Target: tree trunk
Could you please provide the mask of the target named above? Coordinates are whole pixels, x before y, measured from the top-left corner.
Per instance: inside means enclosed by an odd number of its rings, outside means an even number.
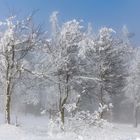
[[[100,91],[100,102],[103,107],[105,103],[104,104],[103,95],[103,88],[101,84]],[[100,118],[103,119],[104,117],[104,109],[100,114]]]
[[[5,123],[10,124],[10,109],[11,103],[11,99],[10,95],[6,95],[6,99],[5,110]]]
[[[133,114],[133,122],[134,120],[133,124],[136,129],[138,125],[138,116],[137,118],[138,108],[136,102],[134,103]]]
[[[59,90],[60,94],[59,105],[60,116],[62,124],[64,127],[65,119],[65,110],[64,106],[66,103],[68,98],[69,92],[69,88],[68,84],[69,80],[69,76],[66,72],[66,81],[65,85],[66,83],[65,88],[65,96],[63,100],[61,96],[62,96],[62,95],[61,91],[62,93],[61,89],[61,85],[59,83]]]
[[[10,46],[12,47],[11,52],[13,52],[9,55],[8,49],[6,52],[6,60],[7,64],[6,73],[6,89],[5,93],[6,91],[5,95],[6,94],[5,109],[5,123],[10,124],[10,115],[11,103],[11,99],[12,89],[14,85],[12,82],[13,77],[12,76],[14,72],[13,71],[14,65],[15,59],[14,61],[15,57],[15,47],[14,45]]]
[[[62,108],[60,114],[61,112],[61,121],[64,126],[65,121],[64,116],[66,115],[64,114],[65,112],[64,108]]]
[[[10,124],[10,109],[11,109],[11,93],[10,93],[11,92],[10,89],[11,89],[11,78],[7,78],[7,81],[6,81],[6,93],[5,94],[6,94],[5,96],[7,97],[5,98],[5,123]],[[8,75],[8,74],[7,74]],[[7,77],[8,77],[8,76]]]

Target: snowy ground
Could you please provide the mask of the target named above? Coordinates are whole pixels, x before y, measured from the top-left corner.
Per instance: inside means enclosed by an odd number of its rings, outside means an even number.
[[[47,122],[48,122],[46,117],[37,117],[30,116],[26,117],[19,118],[20,120],[20,125],[21,126],[17,127],[13,125],[7,125],[1,124],[0,127],[0,140],[140,140],[140,128],[135,129],[130,125],[126,125],[114,124],[114,127],[112,128],[106,129],[98,128],[89,128],[88,132],[82,132],[81,134],[77,134],[73,132],[65,133],[58,133],[52,134],[48,131],[47,126]]]

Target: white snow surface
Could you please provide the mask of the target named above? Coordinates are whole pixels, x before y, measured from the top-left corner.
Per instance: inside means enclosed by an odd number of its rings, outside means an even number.
[[[2,124],[1,122],[0,129],[0,140],[140,140],[140,128],[134,128],[130,125],[126,124],[112,124],[115,126],[108,128],[98,128],[92,127],[87,130],[89,131],[75,132],[64,132],[50,133],[47,124],[48,124],[48,120],[46,117],[42,116],[42,117],[27,116],[25,117],[20,117],[20,121],[18,122],[21,124],[17,127],[14,125]]]

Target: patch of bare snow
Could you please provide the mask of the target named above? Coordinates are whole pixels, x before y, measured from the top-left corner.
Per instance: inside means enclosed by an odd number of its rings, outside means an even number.
[[[24,140],[24,136],[25,136],[24,132],[19,128],[15,126],[11,125],[5,124],[4,125],[0,125],[0,140]]]
[[[19,123],[20,125],[19,127],[13,126],[15,125],[10,125],[6,124],[0,125],[0,140],[140,140],[140,128],[134,128],[130,125],[124,124],[113,124],[113,127],[100,128],[94,127],[87,128],[84,130],[70,132],[66,132],[50,133],[47,127],[48,122],[46,117],[40,117],[42,118],[30,116],[32,117],[22,118],[24,117],[20,118],[21,122]]]

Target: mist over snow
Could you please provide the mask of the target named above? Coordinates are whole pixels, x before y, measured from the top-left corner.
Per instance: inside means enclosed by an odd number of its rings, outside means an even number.
[[[78,18],[74,18],[70,20],[63,20],[59,11],[54,11],[49,17],[47,25],[48,29],[35,21],[36,10],[27,16],[20,17],[16,14],[0,20],[0,140],[86,140],[140,140],[140,126],[139,128],[140,119],[140,48],[133,43],[134,33],[130,32],[125,24],[119,32],[112,27],[104,26],[95,31],[91,23]]]

